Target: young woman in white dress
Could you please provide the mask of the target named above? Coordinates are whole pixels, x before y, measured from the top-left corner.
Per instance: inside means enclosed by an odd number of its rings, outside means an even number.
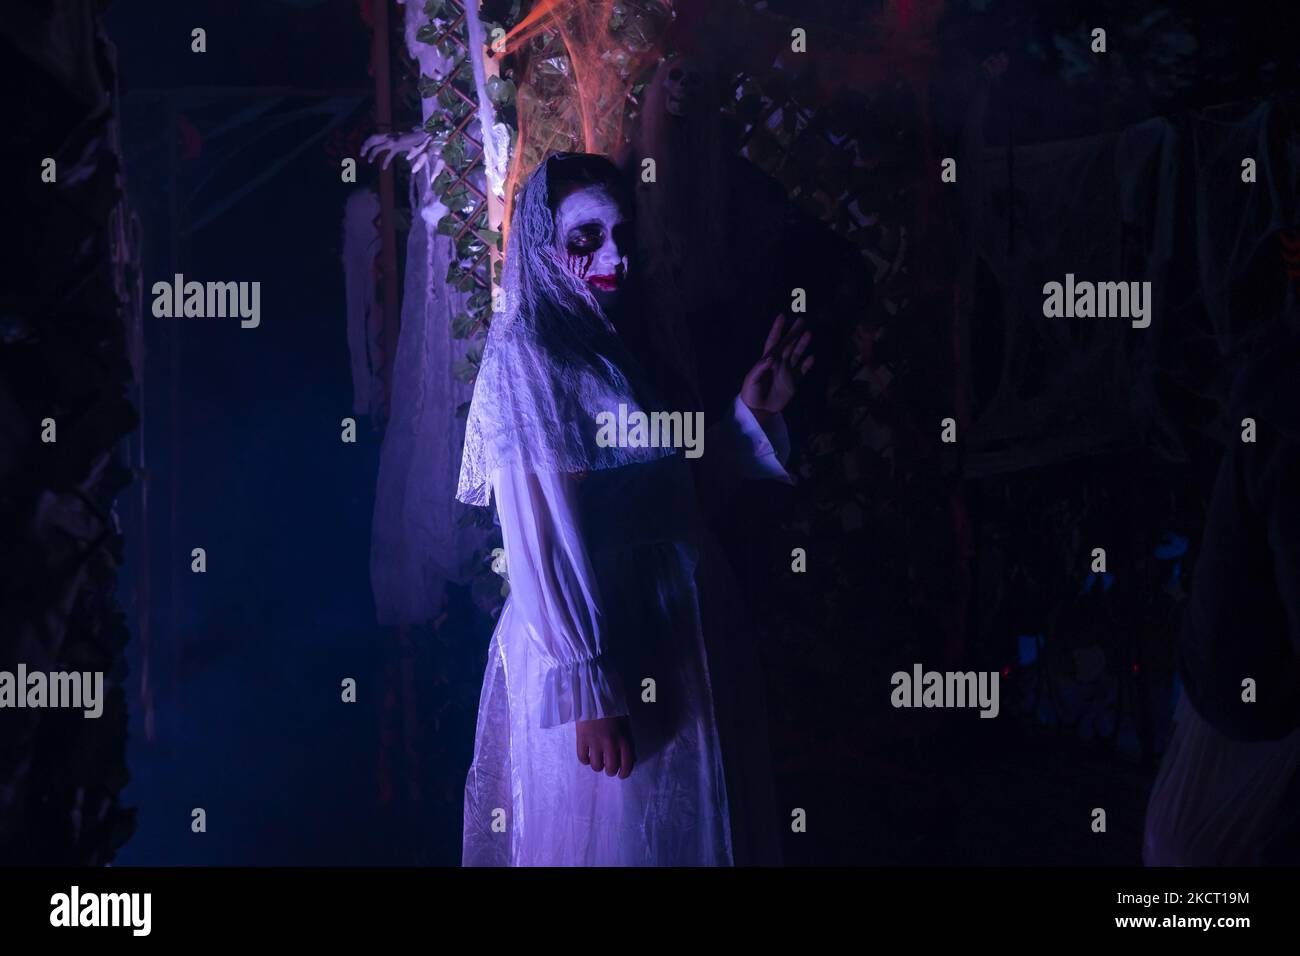
[[[465,798],[463,862],[467,865],[722,865],[776,862],[780,833],[790,818],[776,812],[766,752],[761,673],[734,587],[706,527],[707,500],[742,479],[790,480],[782,465],[789,447],[781,414],[812,362],[801,320],[787,330],[779,316],[727,417],[691,439],[697,451],[600,438],[600,416],[665,411],[691,418],[685,369],[674,368],[668,317],[652,315],[632,282],[630,206],[616,167],[602,156],[553,153],[529,176],[514,208],[504,269],[504,308],[493,317],[469,412],[458,499],[495,508],[503,539],[510,592],[491,641]]]

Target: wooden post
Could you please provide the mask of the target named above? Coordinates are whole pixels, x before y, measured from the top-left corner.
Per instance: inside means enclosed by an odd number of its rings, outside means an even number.
[[[381,371],[383,405],[381,412],[384,422],[389,420],[393,373],[400,327],[400,301],[398,291],[397,251],[394,190],[394,169],[390,166],[380,170],[380,266],[382,278],[383,340],[383,361]],[[374,22],[371,62],[375,85],[375,117],[377,130],[382,133],[393,132],[389,45],[389,0],[375,0],[373,8]]]
[[[500,231],[504,215],[505,201],[497,196],[486,181],[487,187],[488,229]],[[470,55],[478,55],[483,61],[485,78],[499,76],[500,65],[496,56],[490,54],[490,48],[485,46],[478,50],[470,49]],[[490,273],[494,273],[495,265],[502,257],[502,253],[493,247],[490,251]],[[491,135],[491,130],[482,130],[485,143],[487,137]],[[495,288],[495,281],[489,283]]]

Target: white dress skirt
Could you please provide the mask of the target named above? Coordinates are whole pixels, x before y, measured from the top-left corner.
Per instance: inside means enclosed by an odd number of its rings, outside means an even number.
[[[652,462],[580,474],[497,469],[490,478],[503,538],[510,592],[491,641],[465,794],[462,862],[466,865],[708,866],[774,861],[781,822],[774,811],[762,699],[762,682],[734,585],[703,522],[695,482],[705,494],[723,494],[732,480],[768,478],[791,482],[782,465],[789,448],[779,415],[762,429],[738,397],[729,416],[707,430],[696,475],[681,452]],[[627,780],[595,772],[576,758],[575,720],[622,715],[629,716],[637,763]]]
[[[1279,831],[1295,818],[1293,790],[1300,770],[1300,729],[1277,741],[1243,742],[1228,739],[1197,714],[1185,694],[1180,694],[1175,713],[1175,727],[1149,800],[1144,829],[1143,862],[1148,866],[1250,866],[1279,861],[1269,858],[1285,837]]]

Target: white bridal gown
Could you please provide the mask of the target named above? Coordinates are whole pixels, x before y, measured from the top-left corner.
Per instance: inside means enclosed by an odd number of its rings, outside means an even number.
[[[491,641],[465,795],[463,862],[467,865],[722,865],[763,859],[782,823],[773,815],[761,708],[761,685],[734,586],[702,521],[695,481],[706,495],[725,494],[729,481],[763,478],[791,482],[782,465],[789,451],[783,421],[775,415],[763,429],[737,397],[729,416],[707,429],[697,471],[681,452],[652,462],[580,473],[536,474],[513,467],[495,469],[489,477],[504,541],[510,592]],[[626,780],[596,772],[576,759],[575,720],[629,714],[636,755],[635,769]],[[654,681],[654,702],[642,699],[646,680]]]

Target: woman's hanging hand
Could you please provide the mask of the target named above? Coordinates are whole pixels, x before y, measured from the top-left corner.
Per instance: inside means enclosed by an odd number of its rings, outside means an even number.
[[[811,353],[805,354],[813,336],[810,331],[804,331],[803,320],[798,318],[783,336],[785,317],[783,313],[775,319],[763,348],[763,356],[745,377],[741,390],[741,399],[761,424],[773,415],[781,412],[793,397],[797,384],[813,365],[814,357]]]
[[[576,740],[578,761],[597,772],[603,771],[608,775],[626,779],[631,772],[635,763],[635,755],[629,720],[626,716],[576,721]]]

